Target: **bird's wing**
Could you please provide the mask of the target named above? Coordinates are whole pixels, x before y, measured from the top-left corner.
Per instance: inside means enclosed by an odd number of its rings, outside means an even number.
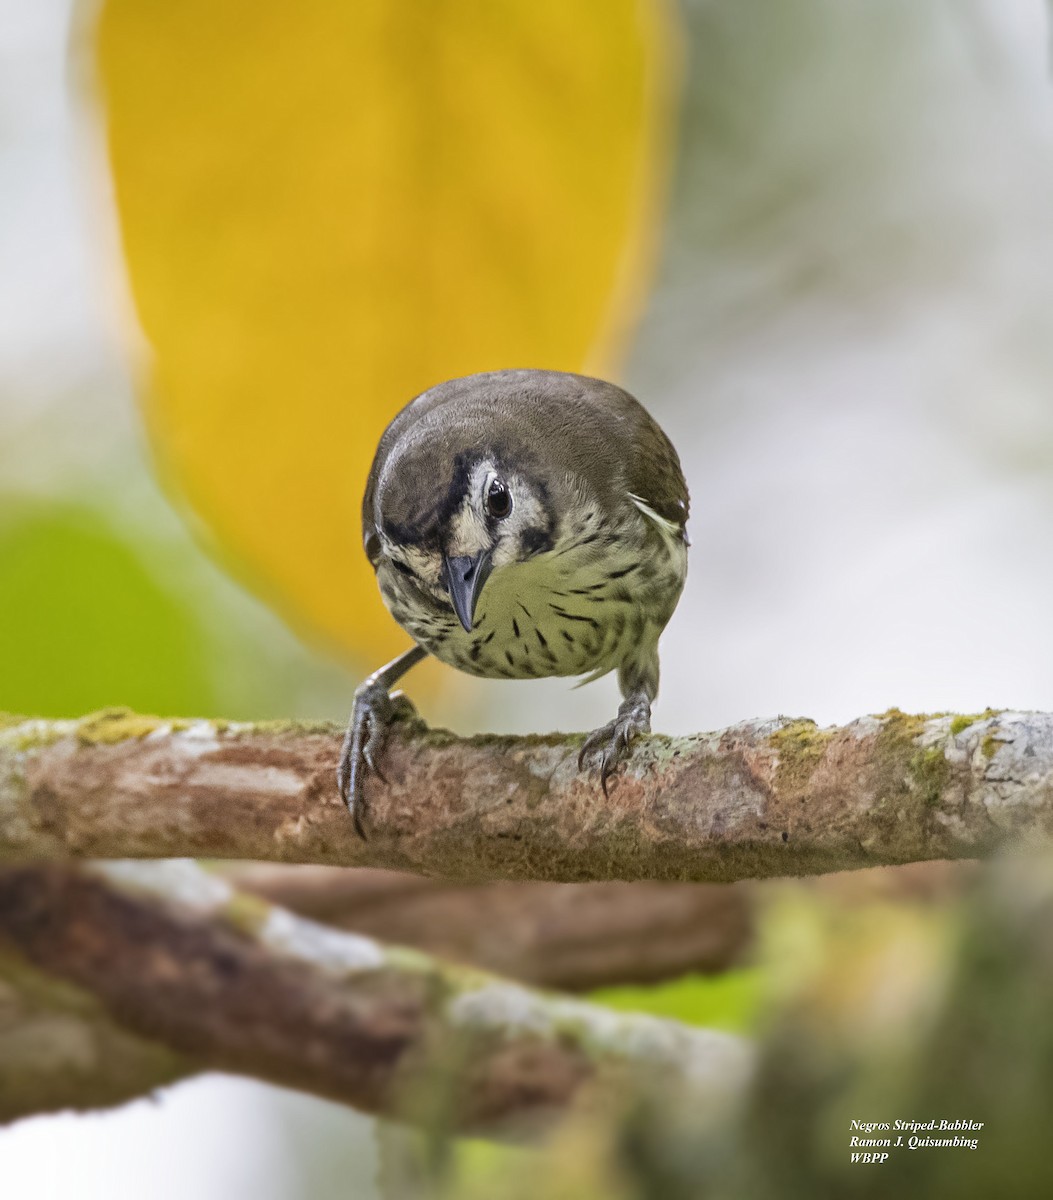
[[[633,442],[633,450],[628,467],[628,488],[631,498],[647,515],[658,518],[670,532],[686,541],[685,528],[689,513],[689,494],[676,451],[666,436],[655,422],[641,409],[643,417]]]

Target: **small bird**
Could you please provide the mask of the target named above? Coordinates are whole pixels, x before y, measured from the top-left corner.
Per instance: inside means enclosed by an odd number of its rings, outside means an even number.
[[[363,499],[363,538],[386,608],[417,644],[368,678],[357,690],[338,769],[339,790],[363,837],[363,780],[368,768],[383,779],[377,764],[389,724],[409,701],[389,691],[405,672],[429,654],[471,675],[507,679],[584,675],[587,683],[616,669],[623,701],[615,718],[585,739],[577,766],[597,754],[603,790],[636,736],[650,730],[650,712],[659,684],[658,639],[678,603],[686,575],[688,494],[676,450],[638,401],[612,383],[573,374],[539,370],[507,370],[453,379],[421,393],[397,414],[381,437]]]

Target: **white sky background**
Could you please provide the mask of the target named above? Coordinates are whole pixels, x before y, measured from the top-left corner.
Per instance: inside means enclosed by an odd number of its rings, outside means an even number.
[[[1053,88],[1047,66],[1049,39],[1042,0],[691,0],[689,21],[700,33],[686,103],[683,162],[675,185],[664,269],[628,369],[628,381],[680,447],[694,502],[689,589],[666,637],[655,728],[679,733],[782,712],[832,722],[883,709],[975,711],[989,705],[1053,709]],[[139,454],[127,383],[112,350],[109,288],[100,286],[89,211],[77,187],[76,128],[66,92],[67,0],[0,0],[0,479],[47,489],[49,476],[109,479],[113,463]],[[205,1080],[108,1116],[27,1121],[0,1133],[0,1190],[5,1197],[285,1197],[299,1194],[286,1152],[316,1120],[360,1163],[363,1124],[330,1108],[233,1081]],[[457,728],[582,728],[610,717],[617,699],[608,680],[578,692],[563,683],[470,685]],[[29,480],[26,447],[47,446]]]

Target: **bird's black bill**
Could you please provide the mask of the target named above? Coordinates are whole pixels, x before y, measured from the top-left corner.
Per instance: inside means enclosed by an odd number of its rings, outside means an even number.
[[[479,595],[492,569],[491,555],[489,551],[484,551],[474,556],[457,556],[444,558],[446,585],[456,614],[467,633],[473,629],[474,614]]]

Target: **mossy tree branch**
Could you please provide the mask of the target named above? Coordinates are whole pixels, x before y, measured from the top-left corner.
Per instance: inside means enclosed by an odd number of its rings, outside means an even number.
[[[357,839],[333,785],[340,735],[333,727],[172,722],[112,712],[72,722],[10,721],[0,732],[0,859],[19,861],[78,858],[204,856],[385,867],[462,880],[730,880],[804,874],[933,859],[983,856],[1018,833],[1047,834],[1053,826],[1053,714],[993,712],[968,716],[913,717],[895,711],[826,730],[802,720],[750,721],[717,733],[684,738],[644,737],[605,798],[594,777],[576,771],[579,736],[460,738],[407,723],[394,731],[383,763],[387,783],[372,778],[367,787],[369,842]]]
[[[0,1073],[0,1120],[56,1107],[108,1105],[196,1070],[223,1069],[330,1097],[378,1115],[442,1123],[451,1132],[527,1134],[585,1097],[601,1098],[631,1075],[658,1071],[666,1086],[687,1088],[696,1103],[725,1103],[740,1094],[749,1072],[750,1054],[737,1038],[533,992],[474,970],[447,967],[417,952],[383,947],[370,939],[326,928],[233,889],[224,879],[186,862],[13,866],[0,870],[0,1035],[0,1048],[16,1049]]]

